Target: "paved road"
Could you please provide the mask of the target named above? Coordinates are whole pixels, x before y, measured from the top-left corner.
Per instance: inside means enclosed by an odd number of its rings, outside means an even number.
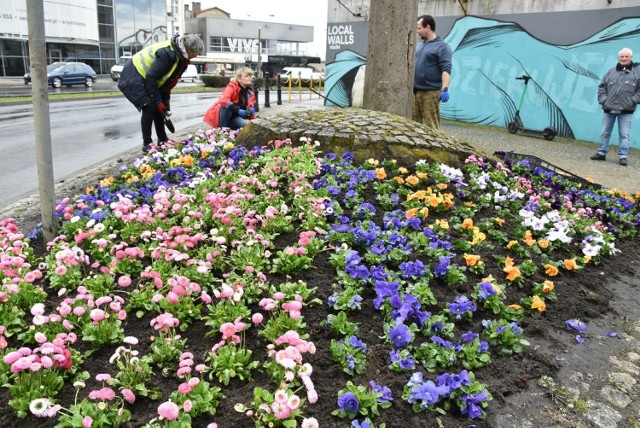
[[[90,166],[99,164],[126,151],[142,146],[140,126],[140,113],[123,97],[82,100],[50,103],[50,115],[54,176],[56,182]],[[5,206],[27,195],[37,191],[37,173],[35,151],[35,136],[32,109],[30,104],[0,106],[0,207]],[[173,121],[178,130],[200,122],[204,113],[220,93],[206,92],[189,94],[173,94],[172,99]]]

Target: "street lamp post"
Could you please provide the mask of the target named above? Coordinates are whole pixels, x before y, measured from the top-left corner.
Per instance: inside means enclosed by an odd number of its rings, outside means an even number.
[[[261,69],[262,65],[261,56],[261,27],[259,27],[258,30],[258,47],[257,68],[257,76],[258,78],[262,77],[262,73]]]

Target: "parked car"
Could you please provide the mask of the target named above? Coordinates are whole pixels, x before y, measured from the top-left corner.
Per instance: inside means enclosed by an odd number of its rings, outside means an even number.
[[[122,71],[125,64],[132,57],[128,56],[124,56],[119,58],[115,65],[113,65],[110,71],[110,74],[113,81],[118,81],[120,77]]]
[[[196,66],[192,64],[189,64],[187,68],[182,75],[180,79],[183,82],[189,80],[192,82],[196,82],[197,79],[199,75],[198,71]]]
[[[47,66],[47,74],[48,84],[55,88],[59,88],[63,85],[70,86],[76,84],[83,84],[87,87],[92,87],[97,78],[95,71],[91,67],[84,63],[78,62],[56,62]],[[25,85],[31,83],[31,73],[24,74],[24,81]]]

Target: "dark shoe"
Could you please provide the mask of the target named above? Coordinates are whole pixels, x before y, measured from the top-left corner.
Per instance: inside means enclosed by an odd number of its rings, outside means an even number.
[[[597,153],[589,158],[592,160],[600,161],[604,161],[606,160],[606,156],[599,153]]]
[[[142,150],[145,154],[150,152],[152,149],[152,145],[150,144],[146,145],[143,145],[143,146]]]
[[[619,165],[623,166],[627,166],[628,164],[627,159],[625,158],[621,158],[619,161]]]

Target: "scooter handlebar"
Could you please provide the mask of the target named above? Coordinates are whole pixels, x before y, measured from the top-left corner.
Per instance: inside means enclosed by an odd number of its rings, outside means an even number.
[[[517,80],[524,80],[526,84],[527,82],[528,84],[528,82],[531,78],[532,77],[525,75],[523,75],[519,77],[514,78]]]

